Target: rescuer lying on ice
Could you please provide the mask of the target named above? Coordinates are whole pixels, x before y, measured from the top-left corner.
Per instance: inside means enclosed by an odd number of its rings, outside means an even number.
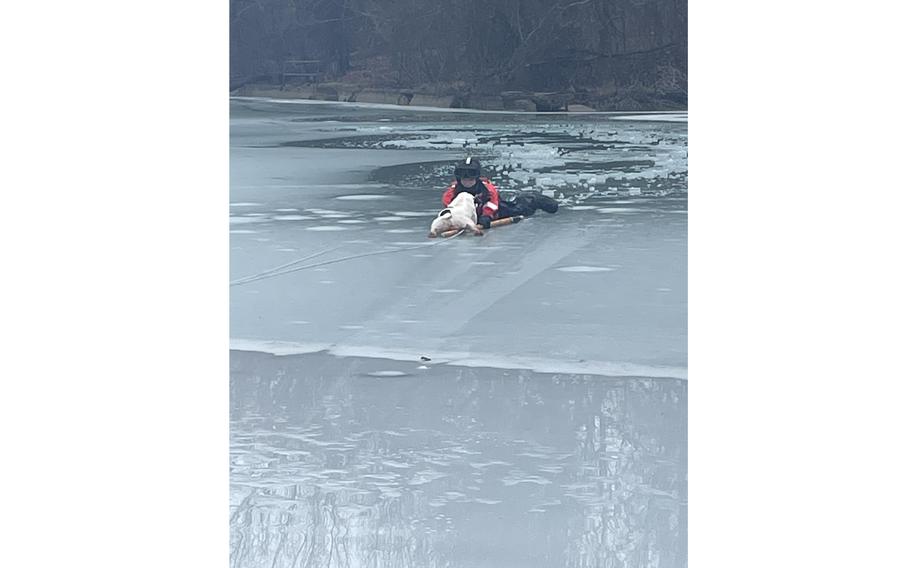
[[[442,201],[447,208],[457,195],[464,192],[470,193],[475,198],[477,217],[477,224],[485,229],[489,229],[492,221],[496,219],[517,216],[530,216],[540,209],[552,214],[558,210],[558,201],[535,191],[524,191],[511,200],[501,200],[496,186],[487,178],[481,176],[481,164],[475,157],[469,157],[457,163],[454,171],[455,179],[444,192]]]

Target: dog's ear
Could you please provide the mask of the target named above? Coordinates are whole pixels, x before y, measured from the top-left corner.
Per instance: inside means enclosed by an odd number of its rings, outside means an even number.
[[[452,213],[450,209],[443,209],[438,215],[438,217],[444,217],[447,213],[450,217],[452,214]]]

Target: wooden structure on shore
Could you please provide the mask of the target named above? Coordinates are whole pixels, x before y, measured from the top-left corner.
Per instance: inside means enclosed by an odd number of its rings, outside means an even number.
[[[295,59],[287,59],[283,62],[281,76],[281,85],[283,87],[290,82],[317,83],[322,79],[322,64],[321,60]]]

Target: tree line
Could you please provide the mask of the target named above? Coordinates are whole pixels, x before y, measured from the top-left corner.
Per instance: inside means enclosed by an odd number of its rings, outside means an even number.
[[[231,0],[230,13],[231,82],[275,79],[288,59],[316,60],[324,78],[376,87],[440,90],[457,86],[490,93],[508,90],[533,90],[606,89],[630,86],[660,90],[685,99],[687,68],[687,0]]]

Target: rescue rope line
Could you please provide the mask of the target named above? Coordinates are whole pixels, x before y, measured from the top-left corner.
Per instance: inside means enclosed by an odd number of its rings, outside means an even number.
[[[231,285],[244,283],[248,280],[260,279],[265,276],[281,271],[294,265],[317,257],[342,247],[338,246],[323,250],[299,259],[290,262],[264,271],[253,275],[242,277],[230,282]]]
[[[293,266],[338,249],[340,246],[327,249],[277,267],[272,268],[256,274],[240,278],[230,282],[231,287],[292,273],[297,271],[324,266],[358,258],[405,251],[437,245],[460,235],[465,231],[462,229],[456,233],[431,243],[423,243],[412,246],[386,250],[374,251],[298,266]]]

